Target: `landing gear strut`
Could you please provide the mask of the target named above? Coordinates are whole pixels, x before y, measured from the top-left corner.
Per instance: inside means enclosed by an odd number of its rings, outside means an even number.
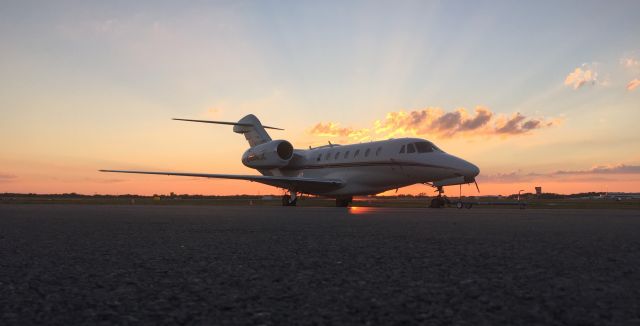
[[[336,198],[336,207],[348,207],[351,203],[353,201],[353,197],[347,197],[345,198]]]
[[[437,197],[433,198],[429,206],[431,208],[442,208],[447,204],[449,203],[448,197],[447,199],[446,196],[443,196],[444,190],[442,186],[438,186],[436,192],[437,190],[438,194]]]
[[[282,200],[282,206],[296,206],[297,204],[297,193],[294,191],[292,191],[288,194],[283,195]]]

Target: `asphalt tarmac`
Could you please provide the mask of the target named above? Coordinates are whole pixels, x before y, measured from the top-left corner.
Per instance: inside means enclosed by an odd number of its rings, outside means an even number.
[[[160,206],[0,205],[0,325],[148,324],[261,324],[265,325],[320,324],[543,325],[640,325],[640,210],[568,210],[359,208]]]

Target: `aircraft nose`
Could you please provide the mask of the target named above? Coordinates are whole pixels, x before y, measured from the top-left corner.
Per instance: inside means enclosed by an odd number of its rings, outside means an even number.
[[[479,175],[480,170],[477,166],[471,163],[464,160],[459,160],[461,161],[459,165],[460,174],[461,174],[467,179],[471,182],[473,180],[474,180],[477,175]]]
[[[480,171],[479,167],[471,163],[469,163],[467,162],[469,166],[468,169],[469,174],[473,176],[474,177],[478,175],[479,175]]]

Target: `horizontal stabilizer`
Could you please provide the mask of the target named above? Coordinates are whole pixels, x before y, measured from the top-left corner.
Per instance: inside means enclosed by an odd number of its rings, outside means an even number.
[[[246,123],[220,121],[200,120],[188,119],[174,118],[171,120],[184,121],[193,122],[210,123],[215,124],[232,125],[236,126],[251,127],[255,125],[248,123]],[[262,126],[263,128],[268,129],[280,130],[284,130],[285,129],[274,127],[266,126]]]

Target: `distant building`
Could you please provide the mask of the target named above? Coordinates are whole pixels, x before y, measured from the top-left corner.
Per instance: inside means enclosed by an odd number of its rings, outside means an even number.
[[[536,195],[539,196],[542,194],[542,188],[541,186],[537,186],[535,187]]]

